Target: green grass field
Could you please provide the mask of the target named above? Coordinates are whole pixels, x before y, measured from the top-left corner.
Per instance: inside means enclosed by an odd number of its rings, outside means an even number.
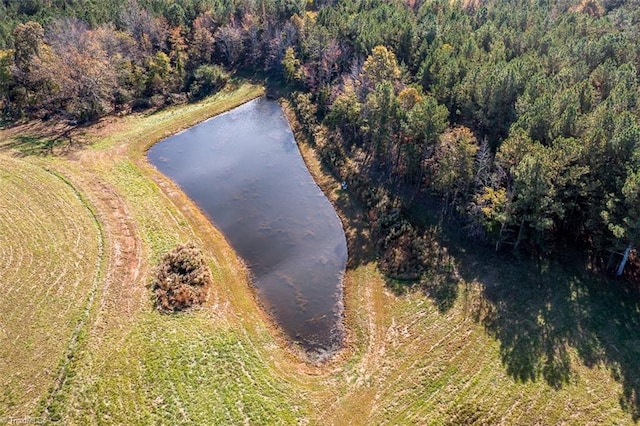
[[[445,282],[398,291],[379,274],[368,240],[363,211],[315,159],[313,149],[301,141],[302,152],[313,175],[339,210],[349,237],[352,256],[345,278],[347,346],[332,362],[318,366],[307,364],[293,352],[257,304],[241,262],[219,232],[178,188],[145,162],[145,149],[161,138],[264,93],[262,87],[242,84],[199,103],[151,113],[106,119],[89,128],[60,130],[34,124],[0,131],[0,282],[2,315],[0,325],[0,419],[31,417],[68,424],[421,424],[633,424],[640,416],[640,313],[636,297],[576,266],[537,263],[486,254],[482,249],[441,242],[455,259],[457,282]],[[209,304],[194,312],[171,316],[154,312],[146,286],[158,258],[177,243],[192,240],[202,246],[215,277]]]
[[[92,212],[83,199],[70,184],[54,173],[47,171],[40,162],[12,158],[0,152],[0,294],[0,361],[0,416],[24,416],[37,410],[37,404],[47,398],[49,392],[55,387],[67,353],[73,349],[75,339],[99,282],[102,263],[102,234]]]

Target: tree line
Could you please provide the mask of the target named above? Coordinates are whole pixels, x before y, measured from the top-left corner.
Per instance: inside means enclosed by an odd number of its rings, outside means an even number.
[[[41,0],[19,1],[4,0],[0,5],[5,17],[0,24],[0,97],[4,114],[13,118],[63,115],[82,122],[105,114],[198,99],[221,88],[234,70],[259,71],[296,89],[290,100],[305,131],[317,144],[324,159],[368,207],[382,257],[397,276],[409,277],[422,272],[426,240],[410,213],[417,205],[438,198],[442,216],[460,223],[471,237],[484,239],[498,248],[550,253],[567,244],[587,247],[605,264],[608,253],[621,253],[637,246],[640,234],[640,169],[638,84],[640,11],[631,2],[620,0],[509,1],[335,0],[313,1],[293,0],[139,0],[98,2]]]
[[[66,116],[75,121],[90,121],[106,114],[137,108],[158,107],[200,98],[220,89],[229,77],[229,69],[248,68],[278,73],[286,47],[295,42],[297,30],[289,19],[293,13],[304,13],[304,2],[204,1],[116,1],[104,3],[105,10],[85,22],[74,13],[65,14],[67,1],[57,8],[48,1],[33,0],[35,12],[28,18],[42,18],[18,23],[3,41],[8,48],[0,51],[0,97],[4,114],[12,118]],[[5,9],[22,10],[26,3],[3,2]],[[24,13],[6,14],[2,26],[10,17],[25,18]]]
[[[638,119],[638,22],[640,15],[630,2],[574,2],[489,1],[484,3],[343,1],[320,11],[314,24],[324,27],[346,56],[335,60],[336,77],[324,85],[305,79],[313,97],[298,95],[301,121],[306,122],[341,177],[361,190],[368,207],[410,218],[416,203],[426,203],[423,193],[440,198],[442,215],[463,225],[468,234],[494,244],[497,249],[524,250],[547,256],[565,246],[587,247],[603,267],[613,258],[613,266],[638,245],[640,234],[640,130]],[[415,252],[416,237],[402,239],[398,230],[391,232],[403,251]],[[368,188],[386,188],[383,195],[372,196]],[[309,54],[303,48],[298,52],[304,63]],[[411,235],[416,231],[402,224],[405,234]],[[379,208],[382,200],[393,207]]]

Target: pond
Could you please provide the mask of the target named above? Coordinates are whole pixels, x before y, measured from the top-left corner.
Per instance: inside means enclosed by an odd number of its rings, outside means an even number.
[[[249,269],[260,302],[290,338],[302,347],[311,360],[323,360],[341,347],[343,338],[343,298],[342,281],[347,259],[347,245],[342,225],[333,207],[314,181],[305,165],[288,124],[278,102],[260,98],[204,122],[154,145],[148,152],[148,158],[153,165],[179,185],[200,207],[223,233]]]

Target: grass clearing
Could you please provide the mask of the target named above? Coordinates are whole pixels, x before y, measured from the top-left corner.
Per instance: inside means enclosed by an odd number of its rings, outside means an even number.
[[[105,268],[64,386],[49,409],[50,420],[59,419],[65,424],[430,424],[631,424],[638,418],[640,328],[637,298],[607,287],[610,283],[569,267],[498,257],[456,242],[442,241],[455,259],[460,280],[444,289],[428,285],[397,291],[379,274],[366,223],[366,214],[317,160],[312,147],[299,138],[301,151],[313,175],[338,210],[348,235],[350,258],[345,278],[345,299],[348,345],[333,361],[321,366],[309,366],[292,354],[256,302],[243,266],[224,238],[180,189],[145,162],[145,149],[158,140],[263,93],[261,87],[242,84],[199,103],[121,118],[109,118],[89,128],[51,130],[36,125],[0,131],[0,185],[30,176],[29,190],[2,191],[0,203],[28,203],[37,217],[65,207],[67,213],[51,219],[75,231],[51,236],[62,241],[72,232],[83,256],[74,272],[96,277],[99,229],[83,202],[92,207],[104,233],[103,255]],[[152,310],[147,283],[156,261],[177,243],[192,240],[202,246],[215,278],[207,306],[189,314],[162,315]],[[37,402],[46,396],[66,347],[64,340],[55,353],[47,354],[53,372],[42,375],[40,396],[23,403],[21,389],[31,385],[30,368],[20,357],[36,356],[41,335],[54,333],[45,317],[26,330],[31,347],[14,344],[21,318],[0,321],[0,338],[15,333],[0,348],[1,366],[11,373],[0,378],[0,417],[42,415]],[[53,270],[63,270],[67,256],[49,257],[48,235],[41,231],[5,237],[7,223],[25,230],[35,226],[0,208],[1,261],[34,267],[0,270],[0,290]],[[86,302],[90,284],[56,272],[66,298]],[[14,141],[48,141],[67,131],[71,141],[37,153]],[[84,308],[57,315],[65,323],[54,331],[70,335]],[[46,314],[62,301],[41,301]],[[81,198],[61,179],[41,167],[52,169],[81,194]],[[7,150],[29,156],[22,159],[8,158]],[[33,368],[43,372],[44,359],[37,358]],[[60,206],[58,191],[65,194],[69,206]]]
[[[76,402],[81,408],[69,419],[71,423],[82,424],[98,423],[135,424],[291,424],[304,414],[303,401],[295,401],[291,384],[272,375],[269,361],[259,356],[245,336],[239,334],[237,330],[221,327],[204,310],[195,314],[181,315],[162,315],[147,313],[141,316],[125,342],[105,364],[96,381]]]
[[[87,305],[92,290],[96,283],[102,258],[102,238],[93,214],[74,190],[64,180],[29,161],[11,158],[0,153],[0,294],[0,311],[2,315],[0,326],[0,414],[18,416],[31,414],[50,389],[54,387],[59,374],[60,363]]]

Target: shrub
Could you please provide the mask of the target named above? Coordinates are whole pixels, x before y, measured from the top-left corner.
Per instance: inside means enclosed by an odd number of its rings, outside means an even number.
[[[192,243],[179,245],[164,256],[156,271],[152,287],[155,294],[155,303],[157,308],[162,311],[180,311],[202,303],[206,300],[208,291],[212,281],[212,277],[201,250]]]

